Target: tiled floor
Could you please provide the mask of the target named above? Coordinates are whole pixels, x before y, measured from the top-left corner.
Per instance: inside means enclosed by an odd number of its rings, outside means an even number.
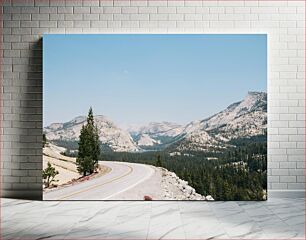
[[[1,226],[4,239],[51,239],[83,239],[87,238],[96,239],[241,239],[305,239],[305,199],[274,199],[264,202],[165,202],[98,202],[75,201],[69,202],[27,201],[23,200],[1,199]]]

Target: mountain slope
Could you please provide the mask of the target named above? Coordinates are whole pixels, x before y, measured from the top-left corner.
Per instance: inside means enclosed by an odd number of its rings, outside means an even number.
[[[104,116],[100,115],[94,117],[95,123],[99,130],[99,136],[101,143],[106,145],[110,147],[114,151],[118,152],[122,152],[126,151],[131,152],[139,151],[139,148],[133,140],[128,132],[120,128],[107,118]],[[53,140],[78,141],[81,129],[84,124],[86,124],[86,116],[81,116],[75,118],[69,122],[52,124],[44,129],[47,139],[51,141]]]
[[[247,96],[242,101],[232,104],[222,111],[204,120],[191,122],[186,126],[181,135],[181,139],[177,144],[177,149],[182,151],[186,150],[203,151],[213,148],[218,149],[227,147],[227,142],[233,139],[242,138],[248,138],[254,136],[262,135],[266,134],[267,120],[267,94],[262,92],[249,92]]]
[[[147,134],[142,134],[139,136],[139,140],[137,142],[138,146],[152,146],[158,144],[160,144],[160,141],[158,140],[156,140],[152,138]]]
[[[184,127],[178,124],[164,121],[162,122],[150,122],[149,124],[142,126],[131,127],[127,129],[136,143],[141,147],[145,149],[151,149],[149,150],[159,149],[159,150],[164,148],[170,144],[176,141],[176,136],[180,135],[183,131]]]

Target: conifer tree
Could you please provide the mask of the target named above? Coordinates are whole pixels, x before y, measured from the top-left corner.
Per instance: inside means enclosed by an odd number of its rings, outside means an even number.
[[[159,153],[157,156],[156,166],[158,167],[162,167],[161,157]]]
[[[47,143],[47,139],[45,134],[43,134],[43,138],[42,141],[43,147],[45,147]]]
[[[80,133],[79,142],[78,156],[76,162],[78,171],[84,175],[82,176],[85,176],[94,172],[95,168],[97,167],[98,161],[100,154],[100,147],[99,134],[98,129],[94,122],[94,118],[92,108],[90,107],[87,119],[87,121],[86,125],[83,125]]]
[[[54,177],[60,173],[53,167],[52,166],[50,162],[47,163],[47,168],[43,170],[43,175],[42,173],[43,177],[45,186],[47,189],[51,184],[52,182],[56,182],[59,180],[55,180]]]

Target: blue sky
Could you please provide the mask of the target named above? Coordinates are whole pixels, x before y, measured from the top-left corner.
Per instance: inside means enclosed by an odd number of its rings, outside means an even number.
[[[79,115],[86,115],[90,106],[93,106],[94,114],[105,115],[118,124],[125,126],[132,124],[143,124],[153,121],[170,121],[184,124],[191,121],[205,118],[244,98],[248,91],[266,91],[267,83],[267,36],[263,34],[242,35],[220,34],[200,35],[196,34],[186,35],[127,34],[75,35],[58,35],[44,35],[43,40],[44,113],[44,126],[57,122],[66,122]]]

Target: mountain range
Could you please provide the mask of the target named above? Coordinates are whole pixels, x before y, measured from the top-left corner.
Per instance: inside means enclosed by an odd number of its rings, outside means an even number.
[[[131,127],[127,129],[123,129],[118,126],[106,116],[98,115],[94,117],[97,126],[99,130],[99,135],[101,143],[116,152],[137,152],[145,150],[160,150],[168,148],[172,150],[183,151],[217,151],[228,147],[232,139],[248,138],[256,136],[265,135],[267,126],[267,94],[263,92],[249,92],[243,100],[232,104],[222,111],[208,118],[191,122],[184,126],[179,124],[168,122],[152,122],[144,126]],[[54,123],[44,128],[45,135],[49,141],[61,140],[62,141],[78,141],[79,136],[82,125],[86,123],[86,116],[79,116],[66,123]]]

